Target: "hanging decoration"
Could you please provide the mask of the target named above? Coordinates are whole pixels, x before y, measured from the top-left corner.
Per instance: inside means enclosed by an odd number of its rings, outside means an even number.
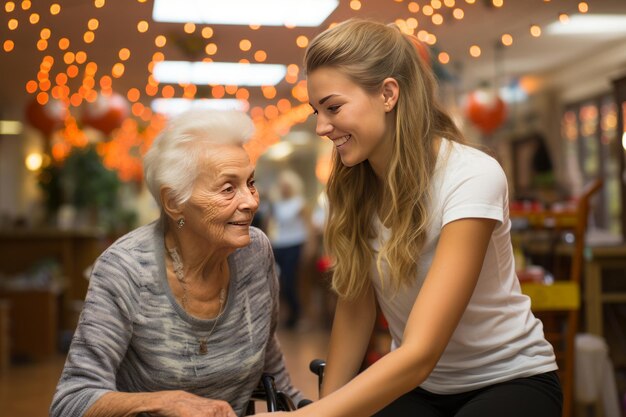
[[[88,103],[83,110],[81,122],[86,126],[93,127],[108,136],[116,129],[122,126],[123,121],[128,118],[130,114],[130,107],[126,99],[118,93],[112,93],[109,95],[99,94],[96,100],[92,103]]]
[[[42,105],[34,98],[26,105],[26,120],[29,124],[43,133],[47,140],[49,140],[53,132],[63,126],[63,122],[67,114],[67,107],[60,101],[52,98]]]
[[[498,95],[492,92],[481,89],[471,92],[467,99],[466,110],[466,114],[468,118],[483,134],[488,135],[492,133],[502,125],[506,118],[506,104]]]

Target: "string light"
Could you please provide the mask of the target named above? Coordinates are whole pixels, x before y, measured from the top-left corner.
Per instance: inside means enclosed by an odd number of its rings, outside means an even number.
[[[540,37],[542,32],[540,26],[536,25],[531,25],[530,30],[530,34],[534,37]]]

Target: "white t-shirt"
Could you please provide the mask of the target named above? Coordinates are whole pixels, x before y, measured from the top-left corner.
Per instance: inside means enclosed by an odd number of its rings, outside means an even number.
[[[388,322],[394,348],[401,344],[407,319],[432,262],[442,227],[452,221],[464,218],[490,218],[498,221],[490,241],[477,285],[459,324],[435,368],[420,387],[437,394],[449,394],[469,391],[511,379],[535,375],[557,369],[552,346],[544,338],[542,323],[531,312],[529,298],[521,293],[519,282],[516,275],[510,233],[507,181],[504,172],[496,160],[479,150],[446,139],[442,140],[432,184],[431,218],[427,237],[418,266],[418,275],[412,287],[400,289],[394,296],[388,285],[382,288],[375,265],[372,268],[372,280],[381,309]],[[391,232],[378,221],[379,237],[372,242],[376,250]]]
[[[300,196],[296,196],[283,200],[279,200],[272,203],[272,214],[274,222],[274,229],[270,235],[271,243],[274,248],[282,248],[299,245],[303,244],[307,240],[308,232],[305,221],[302,215],[302,211],[305,207],[305,199]]]

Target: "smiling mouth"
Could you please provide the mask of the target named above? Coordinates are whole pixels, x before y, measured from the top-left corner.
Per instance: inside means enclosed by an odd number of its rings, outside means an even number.
[[[346,135],[341,137],[340,137],[332,140],[336,147],[338,148],[342,146],[346,143],[351,139],[351,135]]]
[[[228,224],[238,226],[249,226],[251,222],[251,221],[247,220],[249,221],[240,221],[228,222]]]

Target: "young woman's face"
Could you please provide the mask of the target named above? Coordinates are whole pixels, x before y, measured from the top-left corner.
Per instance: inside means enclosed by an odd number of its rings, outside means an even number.
[[[254,184],[254,168],[249,159],[248,155],[242,147],[233,145],[220,145],[215,147],[205,156],[200,158],[201,167],[191,197],[185,205],[183,211],[187,227],[197,232],[200,236],[209,241],[213,248],[230,250],[246,246],[250,243],[249,227],[259,204],[259,197]]]
[[[377,94],[371,94],[353,82],[340,71],[333,68],[322,67],[310,72],[307,80],[309,100],[317,115],[316,133],[320,136],[325,136],[332,140],[340,156],[342,163],[347,166],[353,166],[368,159],[376,172],[383,169],[390,155],[391,141],[387,139],[388,131],[386,116],[388,110],[385,106],[385,99],[383,93]]]

